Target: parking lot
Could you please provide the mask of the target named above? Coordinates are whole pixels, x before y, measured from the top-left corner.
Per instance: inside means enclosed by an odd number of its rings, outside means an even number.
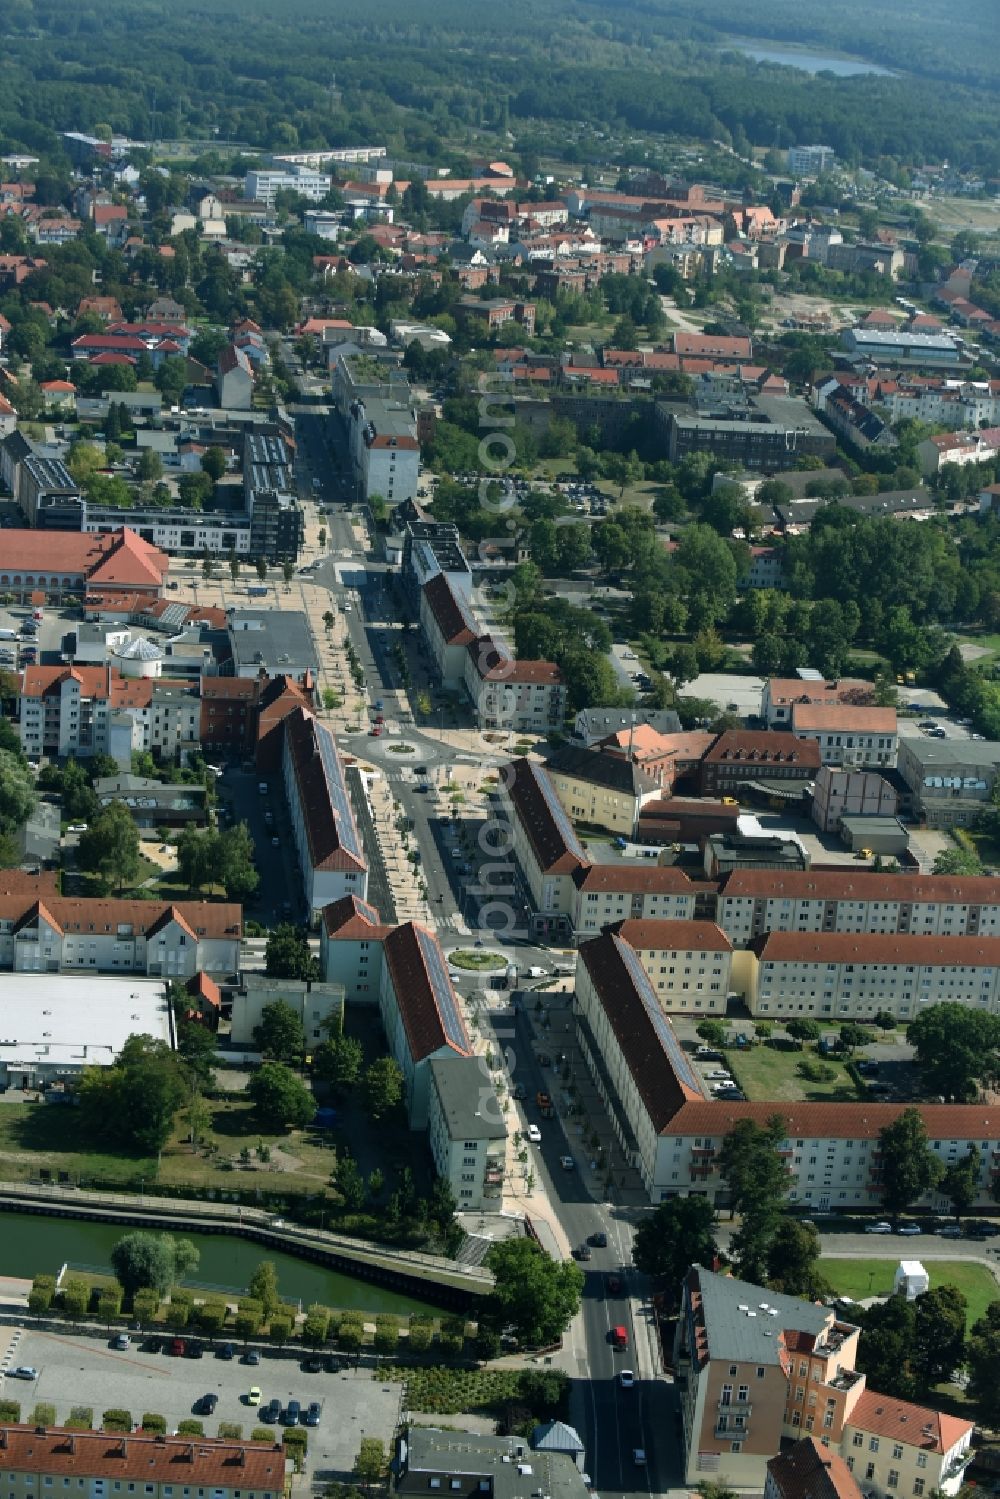
[[[94,1425],[99,1427],[103,1410],[120,1408],[129,1411],[137,1425],[145,1412],[161,1414],[172,1432],[183,1419],[195,1417],[202,1422],[206,1436],[218,1435],[219,1422],[241,1424],[243,1437],[263,1422],[246,1397],[252,1385],[261,1388],[261,1406],[275,1398],[284,1407],[290,1399],[298,1399],[304,1412],[313,1400],[321,1406],[320,1425],[308,1431],[307,1473],[317,1482],[348,1477],[364,1436],[377,1436],[389,1444],[400,1409],[401,1386],[373,1380],[370,1367],[336,1373],[305,1373],[297,1360],[264,1354],[260,1367],[215,1358],[209,1349],[201,1359],[177,1358],[165,1353],[147,1353],[134,1343],[128,1351],[114,1351],[107,1342],[30,1330],[21,1336],[7,1367],[33,1366],[40,1372],[36,1381],[23,1381],[7,1375],[0,1379],[4,1398],[20,1400],[23,1420],[28,1418],[37,1400],[54,1404],[58,1423],[68,1419],[72,1405],[92,1406]],[[193,1408],[206,1393],[214,1393],[219,1401],[212,1416],[201,1415]],[[280,1441],[281,1426],[273,1427]]]

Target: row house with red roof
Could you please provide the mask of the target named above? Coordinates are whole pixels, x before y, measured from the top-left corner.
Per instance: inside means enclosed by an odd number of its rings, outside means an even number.
[[[198,684],[159,677],[125,677],[113,666],[29,665],[22,670],[19,697],[19,731],[25,753],[30,757],[89,758],[99,754],[109,755],[123,768],[129,767],[133,752],[149,751],[159,758],[183,761],[200,747],[200,698]]]
[[[0,891],[0,970],[28,973],[59,973],[75,971],[184,979],[201,972],[229,976],[239,972],[243,909],[237,904],[197,901],[176,902],[68,897],[27,886],[19,890]]]

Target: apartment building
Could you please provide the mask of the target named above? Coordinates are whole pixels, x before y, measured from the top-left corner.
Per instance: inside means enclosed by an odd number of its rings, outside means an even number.
[[[151,677],[125,677],[113,666],[32,666],[23,669],[19,697],[20,737],[27,756],[90,758],[97,754],[110,754],[122,768],[129,768],[132,751],[148,750],[159,758],[183,760],[199,746],[201,710],[198,684]]]
[[[228,976],[239,972],[243,909],[237,904],[206,902],[166,902],[66,897],[27,885],[0,893],[0,969],[13,972],[58,974],[79,971],[184,979],[201,972]]]
[[[660,795],[660,784],[634,761],[624,756],[565,744],[547,762],[549,778],[563,805],[573,820],[630,838],[634,836],[642,807]]]
[[[449,1184],[461,1211],[498,1211],[506,1166],[507,1131],[488,1068],[481,1057],[456,1056],[432,1059],[429,1064],[430,1082],[428,1101],[428,1141],[438,1176]]]
[[[687,922],[694,919],[704,901],[701,887],[695,884],[684,871],[675,866],[662,866],[640,858],[611,864],[587,864],[577,869],[573,876],[576,894],[573,912],[573,929],[578,938],[596,935],[611,923],[631,920]],[[708,897],[714,910],[714,889],[709,887]]]
[[[466,596],[455,590],[445,572],[438,572],[420,590],[419,619],[430,655],[442,686],[450,690],[464,687],[468,649],[478,639],[479,627],[470,610]]]
[[[779,871],[735,870],[719,883],[714,918],[738,948],[769,932],[818,932],[1000,937],[1000,881],[992,877],[884,873],[872,870],[856,872],[847,868]]]
[[[146,1499],[172,1499],[181,1495],[210,1495],[212,1499],[282,1499],[289,1482],[284,1451],[279,1443],[236,1442],[210,1437],[191,1438],[67,1430],[58,1427],[0,1426],[0,1466],[5,1474],[6,1491],[10,1499],[35,1499],[40,1490],[55,1487],[85,1491],[89,1499],[109,1499],[113,1493],[142,1493]]]
[[[692,1192],[707,1196],[718,1207],[728,1206],[727,1188],[717,1169],[718,1153],[726,1134],[743,1118],[763,1124],[777,1112],[785,1118],[787,1136],[778,1149],[788,1167],[788,1200],[805,1208],[846,1210],[879,1208],[882,1192],[879,1132],[898,1118],[906,1105],[895,1103],[794,1103],[706,1100],[698,1078],[658,1000],[639,956],[621,934],[610,930],[580,947],[576,983],[578,1043],[626,1158],[639,1175],[652,1202]],[[932,1147],[945,1167],[964,1157],[974,1144],[981,1160],[977,1205],[990,1205],[995,1166],[1000,1157],[1000,1119],[990,1105],[918,1105]],[[919,1207],[948,1213],[948,1201],[934,1190]]]
[[[451,1494],[457,1499],[525,1499],[529,1493],[542,1493],[550,1499],[586,1499],[590,1490],[572,1456],[564,1451],[534,1450],[535,1431],[529,1441],[518,1435],[501,1436],[413,1425],[399,1440],[394,1464],[396,1493],[403,1498],[437,1492]]]
[[[307,1050],[312,1050],[331,1035],[342,1032],[345,1000],[345,987],[336,983],[273,978],[262,973],[246,973],[233,993],[230,1036],[232,1045],[255,1050],[257,1045],[254,1032],[262,1022],[265,1008],[279,1002],[288,1006],[302,1023]]]
[[[391,506],[416,497],[419,477],[419,445],[416,433],[416,417],[406,373],[362,353],[352,343],[337,356],[332,367],[332,394],[347,427],[353,477],[360,497],[365,500],[377,493]]]
[[[663,1011],[702,1015],[725,1015],[731,980],[733,950],[727,938],[713,922],[649,919],[625,919],[608,929],[637,954]]]
[[[465,648],[464,684],[475,708],[478,725],[483,729],[544,734],[562,728],[566,715],[567,693],[560,669],[550,661],[516,659],[493,635],[480,635]]]
[[[548,771],[536,762],[520,758],[501,768],[498,793],[502,823],[503,841],[498,850],[500,859],[509,861],[512,854],[524,878],[534,909],[536,923],[546,923],[569,934],[576,905],[575,874],[589,862],[556,791]]]
[[[742,786],[762,783],[782,783],[803,782],[814,778],[822,763],[818,742],[812,738],[794,739],[786,733],[761,731],[727,730],[720,734],[702,759],[699,775],[699,794],[703,796],[735,795]]]
[[[706,1476],[742,1491],[774,1493],[777,1486],[768,1473],[783,1441],[795,1441],[805,1433],[842,1460],[843,1466],[872,1498],[894,1495],[918,1498],[936,1488],[954,1495],[970,1458],[973,1423],[875,1393],[856,1369],[860,1330],[828,1307],[778,1293],[693,1265],[685,1278],[674,1344],[674,1361],[681,1398],[682,1443],[686,1482],[694,1486]]]
[[[762,694],[761,715],[768,729],[788,728],[791,723],[793,708],[798,705],[831,706],[846,704],[865,706],[874,701],[874,688],[871,682],[860,679],[843,678],[836,681],[826,681],[817,672],[816,677],[770,678],[765,681]]]
[[[791,712],[791,732],[799,741],[818,741],[823,764],[831,765],[892,767],[896,764],[897,748],[897,718],[895,709],[839,703],[834,704],[794,703]]]
[[[858,1021],[871,1019],[883,1009],[901,1021],[913,1019],[924,1006],[950,1001],[993,1014],[1000,1010],[1000,937],[894,935],[848,935],[831,932],[804,933],[770,932],[751,943],[744,992],[751,1015],[769,1018],[800,1016]]]
[[[298,706],[283,719],[281,770],[294,843],[309,909],[314,915],[344,895],[355,895],[363,900],[367,892],[368,873],[363,848],[353,814],[341,762],[332,733],[305,708]]]

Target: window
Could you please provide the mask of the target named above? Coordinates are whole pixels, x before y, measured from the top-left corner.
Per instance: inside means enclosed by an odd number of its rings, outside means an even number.
[[[899,1483],[899,1470],[890,1468],[887,1479],[887,1488],[892,1489],[897,1488]]]
[[[742,1451],[742,1441],[735,1441],[731,1442],[730,1449],[731,1453],[738,1453]]]
[[[461,1480],[457,1478],[452,1478],[450,1481],[450,1488],[452,1491],[461,1489]]]
[[[874,1436],[870,1438],[869,1445],[869,1450],[873,1453],[878,1453],[879,1449],[879,1438]]]
[[[731,1384],[723,1384],[722,1393],[720,1403],[724,1405],[729,1405],[732,1401],[732,1394],[733,1388]]]
[[[924,1451],[917,1454],[917,1468],[927,1468],[927,1455]]]
[[[429,1489],[440,1489],[441,1485],[441,1479],[436,1477],[431,1477],[429,1480]]]
[[[866,1480],[871,1481],[875,1478],[875,1465],[869,1462],[866,1466]]]
[[[859,1448],[863,1446],[863,1433],[859,1432],[855,1432],[853,1435],[853,1446]]]
[[[761,1379],[765,1377],[765,1370],[764,1366],[758,1366],[756,1370],[756,1378]]]
[[[925,1480],[921,1479],[918,1479],[914,1481],[912,1493],[916,1496],[920,1496],[923,1495],[925,1488]]]
[[[893,1447],[892,1456],[894,1460],[899,1460],[903,1458],[904,1450],[902,1444],[896,1443]]]

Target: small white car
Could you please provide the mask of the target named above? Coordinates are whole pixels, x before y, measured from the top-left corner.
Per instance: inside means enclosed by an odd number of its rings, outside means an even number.
[[[891,1234],[893,1230],[890,1223],[884,1220],[873,1223],[866,1224],[864,1229],[865,1233],[872,1234]]]
[[[11,1372],[11,1377],[28,1381],[32,1381],[38,1379],[38,1370],[32,1366],[17,1366]]]
[[[70,824],[67,829],[68,833],[73,834],[81,834],[88,831],[88,823],[78,823]]]
[[[541,1132],[538,1126],[534,1124],[529,1124],[527,1131],[528,1140],[533,1143],[540,1143],[542,1137]]]

